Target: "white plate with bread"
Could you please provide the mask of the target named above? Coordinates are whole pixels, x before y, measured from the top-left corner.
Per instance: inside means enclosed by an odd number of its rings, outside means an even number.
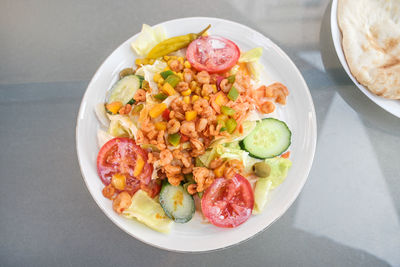
[[[396,0],[333,0],[331,11],[331,28],[332,36],[336,52],[343,67],[351,79],[360,90],[375,103],[387,111],[400,118],[400,1]]]

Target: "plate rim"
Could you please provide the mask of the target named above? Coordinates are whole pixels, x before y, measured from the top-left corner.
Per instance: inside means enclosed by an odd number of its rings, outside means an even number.
[[[342,66],[346,73],[361,92],[369,98],[373,102],[387,112],[399,118],[400,118],[400,107],[396,110],[391,109],[385,103],[380,101],[400,101],[400,100],[388,99],[378,96],[369,91],[364,85],[360,84],[357,80],[352,74],[346,60],[342,46],[342,34],[337,18],[337,14],[338,0],[332,0],[331,4],[330,21],[330,26],[332,41],[334,45],[337,56]],[[337,38],[334,37],[334,32],[339,32]]]
[[[222,250],[241,244],[262,233],[284,215],[294,202],[299,196],[304,186],[308,179],[314,160],[317,142],[317,124],[315,108],[310,90],[303,76],[295,64],[285,52],[278,45],[265,35],[254,29],[246,25],[231,20],[212,17],[194,16],[196,17],[184,17],[163,21],[152,26],[152,27],[159,26],[168,22],[172,22],[197,19],[206,20],[215,20],[221,22],[239,25],[247,30],[255,32],[260,35],[269,40],[271,44],[291,66],[300,80],[302,84],[306,89],[306,96],[311,104],[308,112],[311,111],[310,120],[310,131],[312,140],[310,142],[310,159],[305,169],[305,175],[300,186],[295,189],[295,193],[289,200],[280,210],[270,224],[266,226],[256,233],[233,244],[230,244],[222,247],[210,249],[188,250],[180,250],[164,247],[154,243],[152,243],[128,231],[104,209],[94,196],[94,194],[88,184],[87,178],[82,165],[82,159],[80,155],[79,138],[80,118],[84,115],[87,95],[89,88],[92,84],[96,80],[100,70],[107,61],[130,39],[135,37],[141,33],[139,32],[125,40],[108,55],[96,70],[86,88],[79,107],[76,124],[75,135],[76,149],[81,176],[85,183],[86,187],[96,204],[106,216],[109,219],[119,228],[129,235],[146,244],[159,249],[173,252],[194,254],[199,253],[204,253]]]

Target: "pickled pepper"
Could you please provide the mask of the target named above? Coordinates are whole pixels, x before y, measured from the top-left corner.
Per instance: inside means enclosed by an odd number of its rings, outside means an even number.
[[[205,29],[198,33],[197,34],[193,33],[188,34],[174,37],[167,39],[159,43],[154,47],[153,47],[149,53],[148,52],[147,58],[152,59],[160,58],[161,57],[183,48],[189,45],[192,41],[196,39],[206,32],[211,26],[212,25],[208,25]]]

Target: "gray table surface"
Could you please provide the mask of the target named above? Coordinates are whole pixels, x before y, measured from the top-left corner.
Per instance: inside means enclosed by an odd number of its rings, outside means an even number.
[[[296,0],[244,1],[240,0],[166,1],[157,0],[137,1],[55,1],[1,0],[0,5],[0,212],[0,266],[184,266],[400,266],[400,161],[400,121],[374,104],[353,85],[339,64],[332,45],[329,24],[330,0]],[[284,216],[263,233],[244,243],[222,251],[195,255],[167,252],[144,244],[129,236],[108,220],[92,199],[81,177],[75,150],[75,122],[81,98],[91,77],[104,59],[122,42],[140,30],[142,23],[154,24],[170,19],[189,16],[209,16],[230,19],[252,27],[270,38],[285,50],[299,68],[308,84],[315,104],[318,123],[318,143],[314,163],[307,183],[297,200]]]

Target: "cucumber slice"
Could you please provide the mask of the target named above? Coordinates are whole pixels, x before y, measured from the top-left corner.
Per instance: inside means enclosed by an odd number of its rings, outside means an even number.
[[[112,103],[113,102],[118,101],[125,105],[133,98],[136,92],[140,87],[141,82],[139,77],[135,75],[129,75],[124,77],[115,84],[110,91],[109,97],[108,99],[108,103]]]
[[[177,186],[173,186],[167,182],[164,182],[159,197],[159,201],[167,216],[173,220],[178,223],[185,223],[191,220],[194,214],[195,210],[195,206],[193,197],[189,194],[187,192],[181,185]]]
[[[241,148],[249,152],[250,156],[260,159],[272,158],[281,154],[287,150],[291,143],[291,132],[285,122],[272,118],[267,118],[258,122],[254,130],[244,139],[240,143]]]

